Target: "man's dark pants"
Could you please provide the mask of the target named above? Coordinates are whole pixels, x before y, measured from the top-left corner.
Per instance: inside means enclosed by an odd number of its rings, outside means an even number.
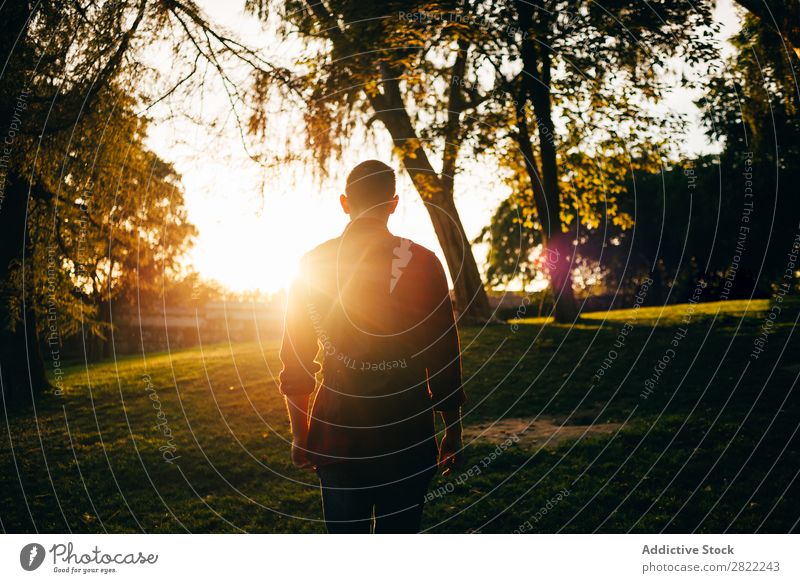
[[[367,477],[344,462],[318,466],[317,473],[320,478],[324,516],[328,532],[332,534],[345,533],[386,534],[419,533],[425,496],[436,467],[420,472],[410,472],[393,478],[391,474],[370,473]]]

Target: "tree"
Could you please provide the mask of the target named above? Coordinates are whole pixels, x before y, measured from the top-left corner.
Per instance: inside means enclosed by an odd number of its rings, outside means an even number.
[[[68,337],[72,331],[84,333],[86,345],[93,347],[93,359],[111,357],[112,306],[149,306],[156,302],[166,283],[178,278],[182,270],[182,260],[197,231],[187,219],[180,179],[174,169],[145,148],[141,142],[146,125],[129,112],[131,127],[139,130],[124,143],[104,143],[94,171],[92,191],[77,209],[77,217],[61,210],[57,219],[67,224],[50,232],[63,233],[58,247],[64,257],[70,257],[69,249],[82,248],[77,258],[80,263],[69,266],[72,280],[81,286],[76,290],[84,304],[91,308],[92,318],[84,318],[82,324],[90,324],[87,330],[75,330],[75,322],[68,318],[64,323],[63,334]],[[94,229],[83,229],[78,240],[72,241],[68,221],[89,220],[90,216],[100,217]],[[53,241],[42,241],[38,248],[52,248]],[[96,196],[96,192],[113,194],[113,196]],[[122,116],[120,111],[114,117],[117,122]]]
[[[204,78],[197,74],[200,64],[217,73],[235,101],[241,99],[226,72],[225,64],[233,59],[266,77],[282,75],[246,47],[212,27],[192,1],[133,0],[102,3],[19,1],[5,2],[0,9],[0,62],[4,63],[0,85],[0,140],[4,140],[0,168],[0,381],[5,402],[28,400],[48,386],[40,345],[55,336],[76,332],[82,322],[92,333],[103,333],[103,320],[96,315],[100,303],[111,301],[129,271],[139,245],[139,260],[146,256],[168,266],[180,253],[192,231],[182,211],[182,194],[175,174],[142,145],[146,123],[138,113],[146,101],[174,97]],[[161,95],[143,95],[143,82],[157,77],[142,53],[154,47],[173,52],[173,68]],[[141,246],[150,245],[143,255]]]
[[[601,231],[590,227],[575,250],[580,259],[600,262],[605,273],[605,288],[619,289],[630,300],[643,276],[651,278],[647,301],[658,303],[687,301],[700,278],[706,283],[703,299],[725,299],[761,297],[798,285],[796,274],[788,268],[800,218],[800,205],[790,189],[800,178],[800,101],[794,76],[799,61],[793,53],[782,50],[784,40],[774,27],[749,14],[731,41],[736,51],[718,71],[703,79],[705,90],[699,102],[709,136],[721,146],[721,154],[667,159],[658,170],[635,159],[632,166],[637,172],[612,172],[610,178],[594,171],[602,166],[569,155],[563,168],[572,178],[562,186],[590,182],[617,184],[623,178],[623,189],[613,191],[621,214],[636,217],[636,229]],[[491,244],[509,247],[489,256],[505,259],[498,268],[516,263],[515,239],[494,238]],[[527,220],[524,205],[514,213]]]
[[[795,53],[784,50],[784,38],[771,22],[748,13],[741,29],[731,40],[736,50],[721,71],[708,79],[708,88],[698,105],[703,109],[707,133],[724,146],[720,157],[721,213],[728,216],[727,236],[733,239],[741,233],[746,235],[741,244],[744,248],[738,270],[727,275],[737,277],[747,269],[761,290],[780,285],[793,285],[797,278],[788,265],[787,257],[797,236],[800,206],[793,190],[800,177],[800,95],[796,76],[800,59]]]
[[[765,27],[777,31],[794,51],[797,57],[800,58],[800,0],[735,0],[742,6],[758,18]]]
[[[488,224],[481,232],[475,242],[488,242],[487,266],[486,271],[489,285],[496,286],[507,284],[517,279],[520,280],[522,291],[526,291],[527,285],[541,272],[540,263],[534,255],[535,251],[541,244],[540,230],[534,228],[526,214],[526,208],[511,196],[500,204]]]
[[[556,247],[552,255],[570,259],[568,266],[563,260],[554,262],[552,278],[555,290],[565,296],[556,305],[556,319],[567,322],[575,315],[570,270],[580,223],[592,228],[594,208],[601,206],[601,213],[613,219],[617,213],[616,200],[626,173],[623,167],[634,159],[652,164],[653,146],[663,143],[664,136],[654,135],[653,128],[665,129],[642,105],[648,100],[658,100],[665,89],[663,75],[667,58],[681,56],[691,65],[711,60],[714,55],[711,39],[711,4],[699,1],[690,12],[670,2],[652,3],[621,1],[599,5],[588,2],[555,1],[535,6],[521,0],[514,0],[514,9],[523,34],[519,45],[522,73],[523,98],[529,102],[538,136],[538,156],[527,144],[532,132],[525,127],[530,117],[518,114],[519,142],[525,156],[546,245]],[[555,123],[554,108],[573,134],[561,139]],[[562,183],[572,185],[573,197],[564,195]],[[588,150],[598,161],[595,165],[584,159]],[[569,157],[584,158],[583,163],[568,162]],[[618,217],[615,223],[624,225],[626,218]],[[595,180],[582,180],[588,173]],[[601,168],[601,172],[590,172],[593,167]]]
[[[248,7],[265,18],[277,13],[287,25],[283,32],[288,38],[297,31],[307,42],[306,52],[300,60],[304,67],[292,89],[299,89],[306,112],[304,116],[306,163],[324,169],[332,158],[339,158],[347,143],[378,120],[391,138],[396,153],[424,203],[441,246],[453,282],[456,308],[463,321],[486,322],[491,316],[487,295],[454,200],[455,179],[459,171],[459,157],[467,129],[466,120],[477,101],[470,99],[461,83],[480,58],[471,42],[469,25],[435,17],[419,19],[420,3],[410,2],[375,3],[352,1],[292,1],[284,3],[251,0]],[[439,14],[457,7],[469,10],[473,2],[425,3],[430,14]],[[268,134],[268,115],[255,115],[252,127]],[[259,77],[256,92],[263,96],[269,94],[269,83]],[[439,169],[434,168],[433,157],[439,157]]]
[[[493,4],[485,29],[490,31],[483,53],[495,72],[491,94],[498,98],[487,101],[479,115],[496,119],[486,126],[500,129],[485,136],[485,146],[493,149],[505,167],[511,185],[519,185],[521,172],[528,174],[528,184],[513,195],[519,200],[527,200],[532,210],[530,224],[540,231],[550,262],[550,280],[556,296],[555,315],[558,321],[572,322],[576,315],[571,278],[582,229],[630,226],[630,217],[620,210],[616,200],[631,169],[656,169],[667,146],[667,137],[680,130],[680,120],[663,119],[652,108],[670,86],[669,59],[679,58],[690,68],[704,67],[716,57],[710,2],[694,3],[692,11],[672,2],[618,1],[600,4],[578,0],[555,0],[539,3],[511,0]],[[506,23],[515,23],[510,32]]]

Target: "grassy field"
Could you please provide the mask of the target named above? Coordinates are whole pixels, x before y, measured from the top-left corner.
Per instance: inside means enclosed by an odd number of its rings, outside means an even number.
[[[588,314],[571,328],[537,319],[462,331],[466,390],[467,461],[462,473],[433,483],[423,525],[430,532],[658,532],[785,532],[797,529],[800,507],[797,380],[800,373],[800,343],[793,333],[800,311],[799,304],[784,302],[757,359],[752,350],[771,307],[766,301],[732,302]],[[5,412],[0,432],[0,527],[7,532],[322,532],[321,509],[315,475],[294,469],[288,460],[286,411],[274,383],[279,368],[276,340],[260,344],[216,345],[167,353],[130,356],[97,365],[69,367],[65,394],[37,401],[36,411]],[[556,435],[545,428],[563,427]]]

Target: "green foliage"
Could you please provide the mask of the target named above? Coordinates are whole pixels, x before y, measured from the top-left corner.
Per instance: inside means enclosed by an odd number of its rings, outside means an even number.
[[[800,95],[797,84],[796,73],[800,58],[786,49],[782,37],[760,19],[748,14],[741,29],[731,40],[736,50],[723,69],[709,79],[707,93],[697,104],[704,109],[706,127],[710,136],[724,142],[727,155],[741,157],[746,152],[757,152],[758,156],[781,167],[792,163],[800,154]]]
[[[496,152],[498,161],[506,168],[510,187],[518,189],[524,162],[515,134],[508,129],[519,125],[513,113],[525,104],[519,98],[522,41],[528,37],[547,47],[550,60],[546,87],[553,105],[554,128],[552,134],[531,132],[534,149],[541,146],[541,138],[553,142],[557,151],[562,221],[565,227],[578,221],[593,229],[607,217],[626,229],[631,218],[620,214],[615,197],[621,192],[632,162],[653,169],[671,137],[682,129],[682,120],[665,118],[651,108],[677,80],[669,60],[679,57],[700,74],[716,58],[710,2],[695,3],[690,11],[672,2],[648,3],[628,1],[597,4],[592,2],[564,0],[547,2],[533,13],[533,29],[503,35],[502,20],[494,26],[494,49],[484,52],[495,73],[491,99],[484,104],[493,123],[484,129],[480,144]],[[499,17],[507,22],[515,22],[518,2],[506,2]],[[534,109],[526,107],[521,110],[531,127],[537,127]],[[530,185],[521,193],[534,205]],[[540,177],[544,171],[537,157],[534,161]]]
[[[534,250],[541,244],[540,232],[532,223],[530,218],[525,216],[525,210],[531,208],[522,206],[511,197],[501,203],[488,225],[481,232],[475,242],[487,242],[489,246],[486,271],[487,283],[491,286],[499,286],[510,282],[515,279],[520,279],[523,291],[527,288],[526,283],[531,281],[539,271],[538,261],[533,257]]]
[[[459,42],[471,48],[480,42],[480,31],[462,22],[455,21],[448,16],[470,5],[455,1],[447,2],[396,1],[376,3],[347,1],[326,2],[324,8],[331,21],[326,23],[319,14],[312,14],[308,3],[299,1],[275,2],[268,0],[248,0],[247,7],[264,18],[277,17],[282,25],[279,30],[285,40],[298,35],[306,41],[304,47],[292,46],[301,53],[295,58],[294,81],[290,92],[269,79],[256,78],[256,94],[262,96],[264,107],[271,105],[268,97],[302,100],[304,144],[297,143],[295,136],[287,136],[286,146],[314,171],[323,171],[353,145],[376,138],[370,131],[381,112],[376,113],[373,98],[387,96],[386,113],[391,113],[391,108],[407,107],[413,126],[413,132],[393,141],[398,157],[414,160],[422,148],[437,157],[442,157],[447,137],[456,143],[461,141],[468,115],[461,117],[455,129],[449,126],[448,105],[451,93],[469,91],[460,85],[468,79],[459,76],[455,87],[451,85]],[[473,49],[466,54],[465,74],[472,78],[481,61]],[[266,114],[256,111],[253,125],[266,135],[271,131]],[[403,100],[392,104],[387,86],[398,89]],[[463,113],[470,111],[470,104],[466,102]]]
[[[597,266],[603,272],[603,285],[593,288],[592,293],[619,291],[630,301],[641,277],[653,276],[658,302],[685,301],[700,277],[710,285],[705,297],[719,297],[728,276],[734,297],[766,296],[774,282],[782,277],[800,216],[798,201],[785,190],[800,177],[800,104],[793,72],[799,64],[796,55],[785,47],[783,38],[761,20],[747,14],[742,29],[732,40],[736,51],[722,67],[712,67],[699,77],[706,91],[699,102],[709,136],[723,147],[721,155],[689,159],[667,148],[667,139],[680,128],[645,123],[647,114],[642,114],[641,123],[624,142],[602,129],[585,128],[590,141],[583,141],[579,132],[567,131],[558,160],[561,173],[562,217],[566,223],[579,219],[577,263]],[[524,261],[515,240],[509,249],[495,248],[510,241],[494,237],[489,260],[491,270],[497,270]],[[621,102],[630,107],[642,101],[625,93],[638,91],[631,76],[618,87]],[[683,39],[688,43],[702,43],[692,51],[681,43],[676,44],[677,53],[685,59],[698,50],[712,62],[702,37]],[[617,128],[626,128],[626,117],[604,107],[597,110]],[[519,159],[508,175],[515,193],[523,183],[516,178],[521,170]],[[528,190],[525,196],[532,201],[534,195]],[[754,196],[745,198],[746,188]]]
[[[611,236],[632,227],[632,215],[619,205],[632,171],[656,171],[669,148],[669,139],[683,129],[682,120],[664,118],[652,107],[678,79],[669,62],[677,57],[700,72],[716,57],[710,2],[700,2],[687,11],[673,3],[613,2],[602,6],[589,2],[564,0],[533,7],[517,2],[495,3],[497,14],[494,26],[488,27],[491,44],[482,53],[494,74],[488,86],[490,96],[476,113],[484,120],[475,142],[477,148],[490,152],[499,164],[524,229],[541,229],[543,224],[557,221],[558,228],[581,240],[594,231]],[[513,239],[493,238],[488,255],[489,271],[495,274],[517,263],[522,265],[531,261]],[[534,87],[541,86],[547,97],[536,106],[524,88],[528,76],[535,75]],[[521,20],[524,11],[530,12],[530,29],[509,31],[500,24]],[[547,166],[543,148],[555,148],[555,163]],[[527,50],[539,59],[525,64],[526,43],[534,44]],[[547,107],[552,107],[552,124],[548,123]],[[526,154],[526,141],[530,140],[531,152]],[[503,215],[505,202],[495,217]],[[537,188],[545,193],[537,200]],[[516,261],[507,260],[516,253]]]
[[[47,136],[28,167],[23,164],[23,171],[37,174],[37,187],[43,194],[35,199],[28,212],[28,234],[31,253],[26,259],[35,308],[40,311],[40,330],[43,334],[55,321],[47,319],[48,312],[57,314],[58,327],[63,338],[74,334],[84,327],[104,336],[108,324],[96,306],[113,301],[133,303],[137,294],[158,289],[163,279],[174,277],[181,268],[180,262],[197,229],[187,221],[179,178],[175,171],[143,146],[146,123],[136,116],[129,98],[116,89],[102,92],[93,110],[78,120],[72,134],[58,133]]]
[[[132,304],[144,296],[153,297],[166,281],[181,276],[183,256],[196,231],[187,219],[180,179],[175,170],[147,148],[147,106],[165,100],[184,114],[182,99],[207,81],[199,66],[216,72],[230,90],[231,80],[224,67],[235,61],[267,77],[280,75],[282,71],[269,67],[251,50],[213,28],[193,1],[128,0],[101,3],[15,2],[4,6],[0,30],[0,56],[6,63],[0,83],[0,127],[12,143],[6,143],[0,173],[5,201],[0,208],[0,340],[4,351],[2,363],[9,392],[13,394],[26,377],[12,352],[24,349],[19,323],[24,319],[28,336],[47,334],[54,342],[81,331],[103,337],[110,327],[108,306],[113,300]],[[157,72],[152,65],[152,54],[172,55],[172,69]],[[229,93],[238,106],[243,98],[234,87]],[[38,368],[34,355],[30,367]]]

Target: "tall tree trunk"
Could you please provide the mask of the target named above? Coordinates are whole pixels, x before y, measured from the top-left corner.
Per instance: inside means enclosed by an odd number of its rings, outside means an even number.
[[[112,357],[111,345],[112,337],[110,332],[111,328],[111,302],[107,296],[103,296],[98,302],[97,307],[98,318],[103,324],[102,329],[105,330],[105,338],[99,334],[93,335],[95,345],[96,349],[94,355],[95,361],[100,361]]]
[[[572,285],[571,267],[574,261],[575,248],[572,242],[574,234],[564,232],[560,214],[560,195],[558,181],[558,170],[550,87],[551,56],[547,39],[537,38],[527,33],[522,39],[521,54],[523,63],[522,80],[525,99],[520,101],[518,117],[519,137],[532,185],[537,212],[541,225],[545,251],[545,259],[554,297],[554,318],[560,322],[573,322],[577,317],[577,308]],[[537,171],[524,111],[526,99],[532,104],[538,132],[541,168]],[[520,30],[532,32],[534,6],[522,0],[518,0],[516,4],[518,13]]]
[[[763,21],[766,26],[777,30],[784,38],[789,46],[800,59],[800,0],[785,0],[769,2],[764,0],[735,0],[743,7]]]
[[[36,330],[36,320],[32,305],[32,290],[26,289],[26,306],[21,321],[15,321],[15,316],[9,309],[10,300],[23,292],[10,282],[11,262],[22,260],[26,231],[26,214],[28,199],[27,182],[10,171],[6,178],[5,198],[0,213],[0,372],[4,397],[8,404],[18,404],[30,401],[32,397],[49,387]]]
[[[468,239],[451,195],[434,202],[425,200],[425,205],[444,253],[447,265],[454,284],[455,305],[461,322],[479,324],[487,322],[491,316],[491,310],[479,271]]]
[[[562,233],[560,218],[557,212],[553,212],[553,204],[549,202],[544,190],[543,182],[530,139],[527,123],[523,112],[518,118],[518,131],[516,139],[525,162],[526,169],[531,181],[534,198],[534,204],[541,223],[541,233],[544,250],[544,259],[554,298],[554,316],[557,321],[566,323],[573,322],[577,314],[576,304],[572,287],[570,268],[574,247],[571,242],[571,233]],[[556,224],[556,230],[550,227]]]
[[[7,63],[0,83],[0,137],[13,140],[11,144],[4,141],[0,166],[0,250],[0,380],[5,401],[9,405],[29,402],[31,398],[49,386],[37,336],[32,290],[26,287],[25,308],[19,319],[10,309],[10,302],[23,292],[10,281],[12,262],[21,262],[26,243],[27,213],[29,183],[14,171],[16,154],[14,150],[19,131],[10,132],[12,123],[18,124],[20,120],[14,120],[15,105],[27,79],[16,75],[17,71],[8,64],[15,60],[26,58],[26,29],[30,23],[31,9],[27,1],[4,3],[0,20],[0,62]],[[25,280],[23,287],[29,284]]]

